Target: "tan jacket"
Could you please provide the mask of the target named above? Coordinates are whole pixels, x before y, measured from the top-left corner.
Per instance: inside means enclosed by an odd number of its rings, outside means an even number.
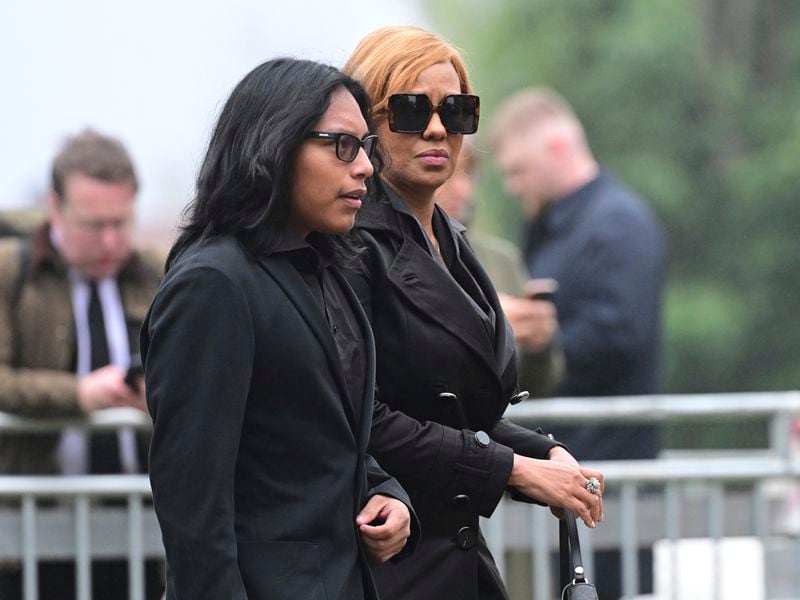
[[[476,231],[470,231],[468,235],[469,241],[479,261],[488,274],[497,291],[523,298],[525,285],[528,279],[521,254],[516,246],[503,239]],[[520,389],[528,391],[533,398],[550,397],[564,378],[564,358],[562,349],[553,346],[540,352],[530,352],[519,346],[517,348]]]
[[[50,243],[49,227],[43,226],[25,241],[18,239],[0,239],[0,411],[31,417],[65,417],[81,415],[77,397],[77,379],[75,373],[76,336],[67,264]],[[153,253],[136,252],[117,275],[132,353],[138,351],[139,330],[161,278],[163,261]],[[0,474],[45,474],[58,472],[55,454],[58,435],[0,434]],[[24,277],[20,278],[22,246],[28,244]]]

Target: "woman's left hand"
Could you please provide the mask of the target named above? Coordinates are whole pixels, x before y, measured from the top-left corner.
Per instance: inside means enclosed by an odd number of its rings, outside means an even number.
[[[411,520],[408,508],[403,502],[394,498],[375,494],[366,504],[356,519],[365,546],[370,559],[375,562],[385,562],[402,550],[411,532],[410,525]]]
[[[578,462],[567,450],[560,446],[555,446],[548,452],[548,459],[552,461],[556,461],[577,467],[581,467]],[[564,519],[564,512],[562,508],[550,506],[550,509],[554,516],[560,519]],[[601,491],[600,500],[600,517],[599,521],[603,520],[602,492]]]
[[[566,463],[576,467],[580,466],[578,462],[567,450],[560,446],[555,446],[550,449],[548,455],[548,459]]]

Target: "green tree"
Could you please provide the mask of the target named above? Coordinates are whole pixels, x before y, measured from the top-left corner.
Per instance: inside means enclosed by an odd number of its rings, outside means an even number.
[[[671,245],[665,316],[666,386],[670,392],[711,392],[800,388],[800,319],[796,318],[800,290],[798,228],[800,221],[800,78],[800,4],[787,0],[506,0],[494,3],[471,0],[428,0],[425,4],[442,34],[463,50],[482,101],[482,127],[490,126],[494,109],[505,96],[527,85],[549,85],[563,94],[576,106],[598,159],[651,203],[665,225]],[[504,196],[498,175],[487,168],[480,190],[485,201],[478,215],[478,225],[516,241],[520,218],[516,202]]]

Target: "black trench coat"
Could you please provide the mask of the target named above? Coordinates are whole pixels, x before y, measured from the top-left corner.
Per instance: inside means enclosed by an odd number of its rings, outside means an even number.
[[[428,249],[421,228],[401,200],[390,192],[391,202],[366,201],[357,218],[357,230],[366,248],[358,264],[345,271],[371,322],[377,348],[377,389],[370,452],[408,490],[422,526],[422,539],[414,555],[399,563],[373,568],[382,600],[439,600],[443,598],[470,600],[507,597],[495,565],[478,531],[478,516],[490,516],[505,491],[515,452],[542,459],[555,444],[549,437],[512,424],[501,417],[516,390],[517,378],[513,336],[500,307],[496,292],[465,240],[462,226],[435,208],[458,253],[460,266],[470,273],[497,315],[493,338],[454,279],[437,264]]]
[[[221,237],[188,249],[167,274],[144,324],[141,347],[146,367],[147,401],[154,420],[150,469],[155,509],[161,526],[167,559],[167,599],[194,600],[346,600],[377,597],[354,518],[373,494],[386,494],[409,503],[406,493],[366,453],[371,421],[374,379],[374,349],[367,322],[351,292],[349,296],[366,341],[365,392],[351,406],[335,342],[319,305],[289,259],[278,254],[253,260],[233,238]],[[332,273],[350,290],[334,268]]]

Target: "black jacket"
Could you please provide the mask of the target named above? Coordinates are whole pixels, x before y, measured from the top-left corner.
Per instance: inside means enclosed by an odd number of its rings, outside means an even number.
[[[525,257],[531,277],[555,278],[560,284],[554,299],[559,319],[558,341],[565,352],[566,376],[559,391],[562,396],[607,396],[653,394],[660,390],[661,303],[665,271],[665,244],[661,227],[652,213],[640,199],[606,172],[601,172],[596,178],[568,196],[550,205],[526,230]],[[553,429],[580,460],[596,460],[655,457],[657,450],[656,428],[650,425],[616,426],[584,426]]]
[[[463,237],[464,228],[437,209],[436,218],[452,241],[458,276],[470,276],[497,317],[493,327],[487,329],[457,282],[434,259],[426,245],[422,228],[396,195],[391,202],[366,201],[357,218],[357,230],[366,247],[360,264],[346,272],[372,323],[376,343],[378,392],[374,414],[370,451],[409,492],[422,525],[422,540],[414,555],[400,563],[374,569],[382,599],[413,598],[417,600],[448,598],[478,599],[478,577],[489,577],[493,592],[480,598],[505,596],[489,554],[478,540],[478,515],[490,516],[505,490],[513,461],[513,451],[543,459],[555,443],[547,437],[500,419],[517,386],[513,336],[503,316],[496,293]]]
[[[154,420],[151,467],[154,506],[161,526],[167,558],[168,599],[208,600],[335,599],[377,598],[354,519],[370,496],[380,493],[398,498],[411,505],[403,490],[366,453],[371,420],[374,379],[374,347],[367,323],[354,296],[334,267],[331,271],[347,292],[365,336],[367,351],[366,379],[359,419],[355,421],[333,337],[323,314],[300,275],[285,256],[273,255],[255,260],[232,238],[222,237],[191,247],[167,273],[141,332],[149,407]]]

